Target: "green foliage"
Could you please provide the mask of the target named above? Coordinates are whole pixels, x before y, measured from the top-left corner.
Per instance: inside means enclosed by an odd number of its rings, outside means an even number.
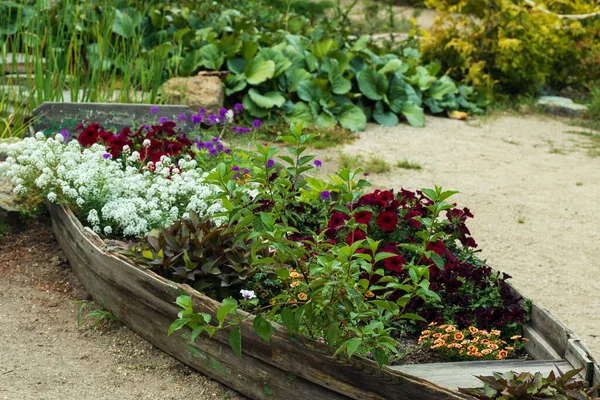
[[[396,164],[397,168],[407,169],[418,170],[422,169],[421,165],[418,163],[409,161],[408,159],[403,159],[405,160],[399,160]]]
[[[86,309],[90,306],[87,302],[82,302],[77,316],[77,324],[78,328],[81,328],[83,320],[92,320],[92,328],[97,329],[103,321],[118,321],[116,317],[109,311],[102,309],[98,309],[90,311],[86,313]]]
[[[231,233],[226,232],[225,228],[216,226],[214,222],[207,218],[200,219],[192,210],[189,219],[180,221],[167,228],[151,232],[140,245],[135,246],[125,254],[131,256],[135,262],[146,266],[155,272],[177,282],[185,283],[210,296],[217,299],[223,299],[232,296],[239,297],[239,290],[246,285],[254,272],[250,265],[250,250],[244,242],[237,242]]]
[[[598,18],[582,20],[563,19],[528,6],[524,2],[512,0],[429,0],[425,3],[440,12],[432,28],[426,35],[422,48],[424,59],[429,61],[436,60],[442,63],[443,68],[453,79],[473,85],[490,96],[495,92],[510,94],[538,94],[545,85],[557,90],[568,85],[581,86],[586,80],[599,78],[591,75],[590,67],[597,63],[592,56],[598,52]],[[553,12],[564,14],[575,14],[595,11],[592,2],[577,0],[559,1],[558,0],[535,1]]]
[[[592,393],[599,388],[597,387],[587,389],[585,382],[576,376],[583,369],[576,369],[563,373],[559,368],[559,377],[553,371],[545,378],[539,371],[534,375],[528,372],[520,373],[513,372],[501,373],[495,373],[491,376],[477,376],[484,384],[483,388],[473,388],[467,389],[459,388],[460,392],[482,400],[537,399],[573,400],[586,399],[599,399]]]

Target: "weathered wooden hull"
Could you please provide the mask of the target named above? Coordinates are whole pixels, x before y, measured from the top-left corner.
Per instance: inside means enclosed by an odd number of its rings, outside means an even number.
[[[89,293],[123,323],[148,341],[191,367],[253,399],[399,399],[415,400],[464,399],[468,397],[428,381],[422,377],[412,375],[410,367],[377,369],[376,364],[368,360],[354,357],[351,363],[333,358],[327,351],[304,345],[299,341],[290,341],[286,329],[278,326],[269,344],[254,335],[251,320],[241,324],[243,357],[237,357],[229,346],[227,332],[219,332],[212,338],[201,336],[192,344],[189,339],[189,331],[183,330],[167,337],[168,326],[176,319],[179,308],[174,302],[178,295],[187,294],[192,297],[195,310],[206,312],[214,316],[220,304],[189,287],[172,282],[130,262],[124,257],[110,251],[100,238],[82,225],[70,211],[62,206],[50,205],[54,233],[75,274]],[[529,335],[539,335],[530,345],[541,359],[567,360],[573,365],[586,367],[585,376],[589,381],[599,380],[598,367],[593,364],[586,352],[568,332],[560,338],[560,346],[564,346],[563,354],[549,344],[539,332],[545,333],[547,321],[542,322],[544,317],[551,314],[536,308],[542,327],[536,327],[534,319]],[[565,328],[554,324],[554,330]]]

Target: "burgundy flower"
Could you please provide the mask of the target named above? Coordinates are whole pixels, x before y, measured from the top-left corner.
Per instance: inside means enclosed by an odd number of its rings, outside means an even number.
[[[179,154],[182,150],[182,145],[178,142],[168,142],[165,147],[166,151],[169,156],[175,156]]]
[[[406,261],[404,257],[397,255],[398,256],[391,257],[383,260],[384,266],[387,269],[391,271],[397,272],[401,272]]]
[[[99,133],[99,139],[104,143],[111,143],[114,139],[115,135],[112,132],[108,131],[103,131]]]
[[[359,240],[363,240],[367,238],[364,232],[358,229],[356,229],[348,235],[345,241],[348,245],[350,245]]]
[[[422,225],[420,221],[414,219],[415,217],[423,215],[421,213],[421,212],[413,210],[409,210],[405,217],[405,220],[408,221],[411,226],[416,229],[421,229]]]
[[[335,228],[340,226],[344,224],[344,221],[348,219],[348,217],[346,214],[339,212],[334,212],[331,217],[328,224],[328,228]]]
[[[78,139],[79,144],[84,147],[88,147],[96,143],[99,136],[98,130],[95,127],[89,126],[86,128],[79,134]]]
[[[388,211],[383,211],[378,215],[376,220],[377,224],[382,230],[387,232],[391,232],[395,230],[398,223],[398,217],[395,213]]]
[[[354,217],[357,222],[361,224],[367,224],[371,221],[373,214],[372,212],[366,211],[359,211],[354,214]]]

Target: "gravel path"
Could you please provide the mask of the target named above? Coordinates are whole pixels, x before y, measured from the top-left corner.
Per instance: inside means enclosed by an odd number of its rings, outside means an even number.
[[[455,197],[459,206],[469,207],[476,217],[468,225],[482,252],[481,256],[492,266],[513,276],[513,283],[527,295],[549,309],[578,334],[600,360],[600,219],[598,215],[598,197],[600,193],[600,157],[594,158],[587,155],[585,137],[567,132],[582,129],[567,125],[562,120],[540,116],[498,116],[484,121],[468,122],[428,117],[425,128],[414,128],[404,125],[391,128],[370,124],[355,142],[338,150],[346,155],[373,155],[386,161],[393,167],[389,173],[370,174],[369,178],[377,188],[414,189],[437,186],[462,192]],[[394,167],[398,161],[406,158],[423,166],[422,170],[407,170]],[[330,150],[320,152],[323,161],[330,160],[329,172],[333,172],[338,157]]]

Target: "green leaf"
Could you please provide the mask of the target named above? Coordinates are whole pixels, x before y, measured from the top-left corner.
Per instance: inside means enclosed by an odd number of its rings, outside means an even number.
[[[202,63],[206,68],[210,70],[219,71],[224,61],[224,56],[220,49],[216,46],[212,44],[204,45],[200,50],[200,54]]]
[[[325,338],[329,346],[335,346],[339,339],[339,323],[335,321],[332,321],[328,326],[325,333]]]
[[[340,69],[338,61],[334,59],[329,59],[330,66],[328,74],[329,81],[331,82],[333,92],[339,95],[343,95],[349,92],[351,88],[351,84],[350,80],[344,78]]]
[[[258,43],[252,40],[250,40],[243,43],[241,51],[241,55],[245,60],[249,60],[253,59],[258,49]]]
[[[115,13],[115,18],[113,23],[112,30],[115,34],[119,35],[126,39],[132,37],[135,33],[135,25],[131,17],[125,13],[123,13],[117,9]]]
[[[321,89],[311,80],[305,80],[300,83],[297,88],[297,92],[299,97],[303,100],[307,102],[318,102],[323,96]]]
[[[242,90],[246,88],[247,84],[245,77],[242,75],[229,74],[225,79],[225,90],[227,97]]]
[[[274,76],[275,68],[275,63],[270,60],[263,60],[258,58],[249,62],[245,69],[244,74],[248,83],[253,85],[257,85],[266,81]]]
[[[173,322],[168,329],[168,335],[170,335],[174,332],[181,329],[182,328],[188,323],[189,319],[188,318],[184,318],[182,319],[178,319]]]
[[[236,326],[231,329],[231,330],[229,334],[229,343],[231,347],[235,354],[240,358],[242,354],[241,349],[241,334],[240,327]]]
[[[273,91],[263,94],[259,93],[256,89],[253,88],[248,91],[250,97],[259,107],[266,108],[280,107],[284,104],[286,99],[281,93]]]
[[[450,77],[444,76],[433,84],[427,93],[432,98],[436,100],[441,100],[448,94],[454,93],[457,91],[457,87]]]
[[[287,328],[290,335],[291,336],[297,332],[299,328],[298,322],[295,317],[295,314],[293,310],[289,308],[285,308],[281,310],[281,316],[283,325]]]
[[[400,316],[401,319],[407,319],[419,321],[423,322],[427,322],[424,318],[417,314],[411,313],[405,313]]]
[[[309,72],[302,68],[297,68],[286,71],[285,75],[287,79],[287,87],[289,92],[295,92],[298,86],[301,82],[306,80],[310,80],[311,76]]]
[[[304,122],[308,125],[313,125],[313,117],[310,108],[306,103],[302,102],[298,102],[293,105],[291,110],[284,116],[287,123],[297,123]]]
[[[348,340],[347,348],[346,350],[349,358],[351,358],[353,354],[357,351],[362,342],[362,338],[353,338]]]
[[[378,364],[378,368],[381,369],[384,365],[388,365],[389,364],[389,360],[384,350],[380,348],[377,348],[373,350],[373,358]]]
[[[234,58],[231,58],[227,60],[227,66],[228,70],[233,72],[238,75],[242,75],[243,74],[248,63],[248,61],[242,58],[236,58],[238,57]],[[227,77],[231,76],[231,74],[230,73]]]
[[[368,98],[372,100],[381,100],[386,93],[388,88],[388,83],[385,75],[381,74],[370,68],[359,72],[357,78],[359,86],[360,91]]]
[[[425,127],[425,117],[424,112],[422,107],[418,106],[411,102],[405,102],[402,107],[401,112],[406,118],[408,122],[411,126],[418,127]]]
[[[253,324],[254,329],[257,335],[267,342],[270,342],[270,339],[273,332],[273,328],[271,324],[262,314],[258,314],[254,319]]]
[[[338,117],[338,121],[339,121],[343,128],[348,129],[352,131],[361,131],[365,129],[367,120],[365,115],[361,108],[355,105],[351,104],[347,104],[342,111]]]
[[[230,297],[223,299],[221,306],[217,312],[217,319],[220,325],[222,325],[228,315],[234,313],[237,309],[237,301]]]
[[[380,102],[378,102],[373,113],[373,119],[381,125],[386,126],[395,126],[399,123],[399,119],[395,113],[389,111],[385,112],[383,108],[383,104]]]
[[[407,71],[409,67],[408,63],[403,63],[401,60],[397,59],[391,59],[377,72],[380,74],[385,74],[390,72],[393,73],[398,72],[403,73]]]
[[[262,49],[257,56],[264,60],[270,60],[274,62],[275,66],[274,77],[277,77],[284,73],[286,70],[292,66],[291,60],[285,56],[279,51],[272,48],[266,48]]]
[[[242,101],[244,108],[250,115],[258,118],[262,118],[267,116],[270,110],[260,107],[253,101],[247,92]]]
[[[328,53],[333,50],[337,49],[337,43],[332,39],[324,39],[314,44],[312,49],[312,53],[319,61]]]
[[[319,128],[324,129],[330,129],[334,128],[336,124],[336,120],[331,116],[330,115],[325,113],[321,113],[317,118],[316,123],[315,125]]]

